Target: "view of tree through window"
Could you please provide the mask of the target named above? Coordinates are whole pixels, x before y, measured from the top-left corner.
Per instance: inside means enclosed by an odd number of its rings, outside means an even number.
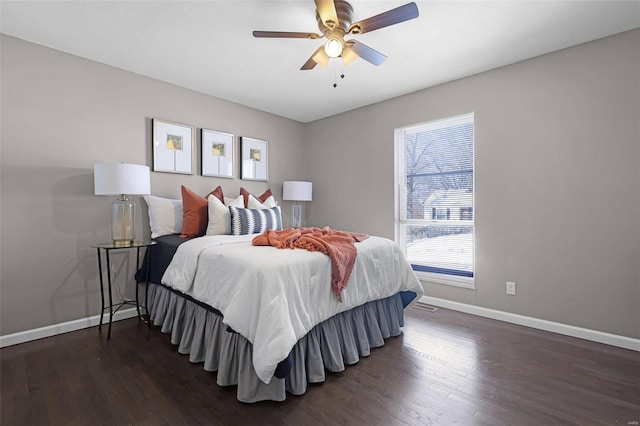
[[[473,251],[474,244],[473,153],[474,131],[473,113],[397,130],[397,178],[400,185],[397,199],[399,203],[398,234],[399,243],[405,248],[408,258],[416,270],[462,276],[473,277],[474,266]]]

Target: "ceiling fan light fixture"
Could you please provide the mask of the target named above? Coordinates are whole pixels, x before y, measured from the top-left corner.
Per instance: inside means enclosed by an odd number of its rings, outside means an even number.
[[[340,56],[342,52],[343,46],[342,42],[336,37],[333,37],[328,39],[324,46],[325,53],[331,58],[336,58]]]

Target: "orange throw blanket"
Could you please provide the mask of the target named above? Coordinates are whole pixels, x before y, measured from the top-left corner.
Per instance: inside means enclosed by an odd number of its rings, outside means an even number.
[[[355,261],[357,252],[354,243],[363,241],[368,238],[368,234],[362,234],[333,230],[328,227],[318,228],[307,227],[298,229],[292,228],[280,231],[268,230],[252,239],[252,244],[256,246],[272,246],[280,249],[289,248],[298,248],[310,251],[319,251],[327,255],[331,259],[332,275],[331,289],[342,303],[341,291],[347,286]]]

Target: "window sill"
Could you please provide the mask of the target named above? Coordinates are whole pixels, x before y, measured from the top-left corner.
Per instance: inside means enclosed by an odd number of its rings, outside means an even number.
[[[448,275],[432,273],[420,271],[414,271],[419,280],[422,281],[433,283],[446,285],[464,288],[472,290],[476,290],[475,283],[475,278],[463,277]]]

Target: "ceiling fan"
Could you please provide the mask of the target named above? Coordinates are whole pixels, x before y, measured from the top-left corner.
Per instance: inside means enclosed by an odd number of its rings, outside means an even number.
[[[300,38],[317,39],[325,36],[327,41],[321,46],[314,53],[301,68],[301,70],[311,70],[318,64],[326,67],[330,58],[342,57],[345,67],[358,57],[360,57],[376,66],[382,64],[388,57],[362,43],[355,40],[345,40],[344,37],[349,34],[362,34],[419,17],[417,5],[412,2],[352,24],[353,8],[347,1],[337,0],[315,0],[316,8],[316,18],[319,29],[322,34],[297,32],[257,31],[253,31],[253,36],[261,38]]]

